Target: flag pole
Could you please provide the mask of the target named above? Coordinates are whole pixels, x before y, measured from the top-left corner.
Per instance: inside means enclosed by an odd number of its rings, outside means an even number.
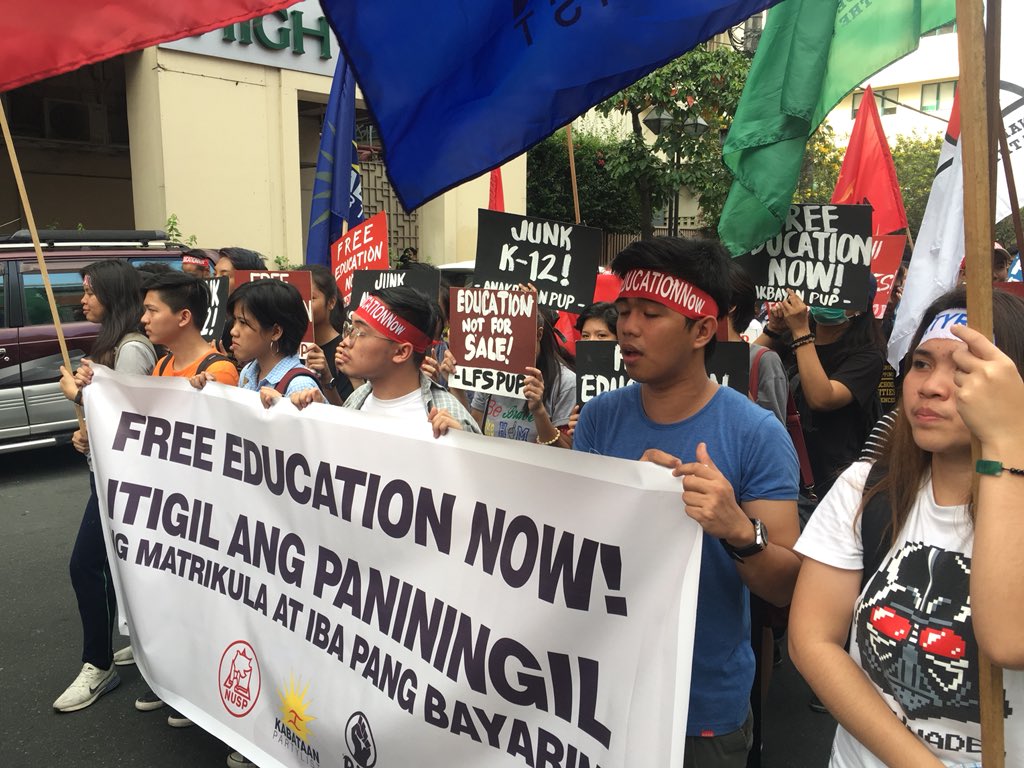
[[[69,354],[52,287],[43,255],[37,228],[29,201],[24,181],[2,99],[0,99],[0,124],[11,162],[22,205],[32,240],[60,349],[64,366],[68,371],[72,371]],[[74,404],[75,411],[80,431],[85,429],[84,415],[81,406]]]
[[[1011,216],[1013,224],[1018,254],[1024,246],[1024,229],[1021,218],[1020,209],[1013,171],[1009,158],[1010,153],[1004,124],[1001,119],[997,128],[1002,162],[1001,164],[1006,178],[1009,199],[1012,211]]]
[[[577,182],[571,124],[566,124],[566,133],[568,153],[575,218],[575,224],[581,224],[581,218]]]
[[[989,37],[987,41],[983,0],[956,0],[956,13],[960,67],[962,82],[979,86],[962,88],[962,113],[977,118],[961,121],[961,135],[964,183],[964,219],[968,320],[970,326],[992,339],[992,298],[991,267],[994,228],[996,119],[999,115],[998,102],[998,69],[1000,0],[988,0]],[[982,763],[988,768],[1005,768],[1002,669],[992,664],[986,654],[979,651],[980,713],[982,739]],[[972,437],[972,459],[980,457],[979,441]],[[975,473],[972,485],[972,498],[977,501],[978,485]]]

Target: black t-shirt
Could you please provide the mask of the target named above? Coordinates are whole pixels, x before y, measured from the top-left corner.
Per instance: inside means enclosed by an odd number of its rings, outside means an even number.
[[[842,339],[831,344],[816,346],[820,362],[829,379],[843,383],[853,395],[853,400],[847,405],[832,411],[812,411],[803,394],[794,356],[789,355],[790,386],[799,412],[818,498],[822,498],[829,490],[840,473],[857,458],[873,426],[881,415],[878,393],[878,387],[885,359],[881,349],[873,345],[849,349]]]
[[[343,403],[353,393],[354,389],[348,377],[343,374],[339,374],[336,368],[335,359],[336,351],[343,337],[340,334],[329,342],[321,346],[321,348],[326,358],[327,364],[334,379],[333,385]]]

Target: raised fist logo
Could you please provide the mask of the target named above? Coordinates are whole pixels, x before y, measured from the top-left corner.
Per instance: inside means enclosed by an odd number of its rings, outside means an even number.
[[[376,748],[370,726],[366,717],[362,712],[356,712],[348,720],[345,731],[346,745],[355,763],[362,768],[373,768],[377,759]]]

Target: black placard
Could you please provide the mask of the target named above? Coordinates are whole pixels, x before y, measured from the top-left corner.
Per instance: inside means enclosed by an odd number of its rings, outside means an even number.
[[[511,289],[519,284],[531,283],[537,287],[539,305],[552,309],[577,313],[592,303],[601,253],[601,229],[481,209],[479,213],[477,250],[473,281],[476,287]]]
[[[787,296],[786,289],[791,288],[800,295],[808,306],[833,307],[863,311],[868,309],[868,296],[872,253],[871,230],[871,207],[864,205],[837,205],[803,204],[792,206],[781,233],[738,259],[755,284],[758,300],[776,302],[784,300]]]
[[[226,322],[226,309],[229,293],[229,277],[218,277],[206,280],[209,290],[209,301],[206,319],[201,330],[201,334],[204,340],[210,342],[221,339]]]
[[[750,348],[748,344],[741,342],[724,341],[718,340],[713,353],[706,361],[706,365],[709,376],[720,385],[730,387],[745,395],[749,395],[750,361]]]
[[[579,341],[576,346],[576,373],[577,403],[582,405],[599,394],[625,386],[632,381],[626,371],[621,356],[618,341]]]
[[[404,286],[419,289],[435,300],[439,297],[440,285],[440,274],[437,270],[413,269],[411,270],[358,270],[353,273],[351,300],[347,310],[353,310],[357,308],[365,295],[369,292],[385,288]]]

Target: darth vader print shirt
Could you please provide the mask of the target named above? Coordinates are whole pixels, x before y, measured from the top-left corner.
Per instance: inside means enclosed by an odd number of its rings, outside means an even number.
[[[973,531],[965,506],[939,506],[935,502],[929,477],[922,488],[897,543],[890,550],[855,604],[849,645],[851,658],[860,666],[896,716],[948,766],[981,766],[980,701],[977,660],[978,650],[972,627],[969,588]],[[863,554],[858,513],[870,464],[856,462],[842,476],[818,507],[795,547],[799,554],[837,568],[862,571]],[[1024,673],[1007,670],[1004,674],[1004,718],[1008,766],[1024,766]],[[883,768],[882,763],[840,726],[837,730],[830,766],[837,768]]]

